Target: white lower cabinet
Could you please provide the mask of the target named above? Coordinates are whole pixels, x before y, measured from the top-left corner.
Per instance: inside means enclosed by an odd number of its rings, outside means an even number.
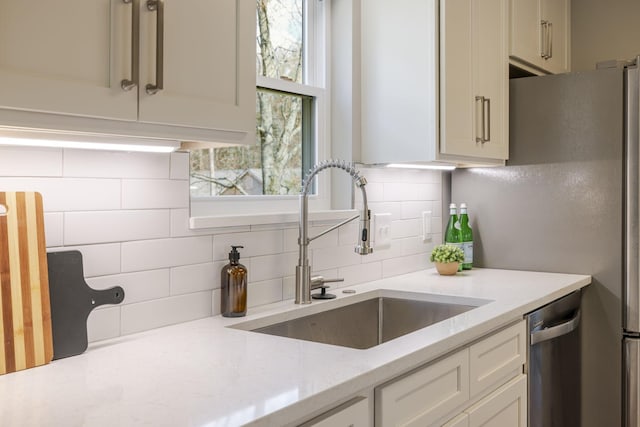
[[[430,424],[430,420],[439,419],[469,399],[469,350],[465,349],[446,358],[383,386],[376,390],[376,426],[425,426]]]
[[[526,358],[525,349],[525,322],[521,321],[480,340],[444,358],[376,388],[375,393],[375,426],[380,427],[407,426],[435,426],[458,427],[466,426],[515,427],[526,426],[526,376],[522,373]]]
[[[469,427],[469,418],[468,414],[464,413],[457,416],[453,419],[443,425],[442,427]]]
[[[527,423],[527,383],[525,375],[520,375],[464,411],[468,416],[468,427],[526,427]]]
[[[357,397],[301,425],[298,427],[370,427],[372,423],[369,407],[369,399],[365,397]]]

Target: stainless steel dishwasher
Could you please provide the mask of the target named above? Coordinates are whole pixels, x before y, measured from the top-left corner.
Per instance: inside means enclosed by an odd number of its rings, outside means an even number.
[[[580,378],[581,368],[580,345],[580,307],[581,291],[578,290],[543,307],[527,315],[528,335],[527,373],[528,377],[528,427],[579,427],[581,423],[580,414]]]

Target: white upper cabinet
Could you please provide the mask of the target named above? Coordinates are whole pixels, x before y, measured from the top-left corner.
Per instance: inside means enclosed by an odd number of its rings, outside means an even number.
[[[570,71],[570,0],[511,0],[510,47],[510,59],[513,64],[537,74],[547,73],[556,74]]]
[[[508,57],[507,51],[508,29],[508,0],[447,0],[440,3],[440,47],[440,71],[441,115],[440,154],[503,160],[508,159]]]
[[[164,0],[164,12],[150,11],[143,5],[141,13],[141,73],[139,121],[146,122],[219,129],[242,129],[247,126],[255,127],[255,2],[244,0]],[[147,84],[155,85],[159,70],[163,71],[163,89],[154,94],[149,94],[146,89]],[[163,35],[157,29],[157,19],[164,20],[164,46],[158,48],[157,39]]]
[[[3,0],[0,4],[0,107],[22,110],[37,111],[126,120],[137,120],[137,95],[135,91],[122,91],[119,80],[129,75],[130,61],[130,47],[131,7],[115,0],[79,0],[37,1]]]
[[[252,142],[255,124],[255,2],[239,0],[81,0],[35,1],[2,0],[0,6],[0,126],[37,127],[46,120],[48,129],[225,142]],[[149,90],[148,85],[158,85],[157,90]]]
[[[362,162],[371,164],[378,163],[427,161],[436,160],[438,99],[437,90],[437,47],[438,33],[437,0],[364,0],[361,4],[361,109]]]
[[[404,0],[391,2],[384,0],[367,0],[362,2],[361,91],[361,161],[365,163],[430,162],[465,164],[503,164],[508,154],[508,0]]]

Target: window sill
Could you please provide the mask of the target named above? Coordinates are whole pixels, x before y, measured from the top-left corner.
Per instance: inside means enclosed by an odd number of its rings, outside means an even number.
[[[189,229],[199,229],[229,227],[254,225],[287,224],[299,222],[299,212],[278,212],[276,213],[258,214],[228,215],[222,215],[191,217],[189,220]],[[333,210],[309,212],[309,221],[326,221],[343,220],[358,214],[358,211],[352,209],[348,210]]]

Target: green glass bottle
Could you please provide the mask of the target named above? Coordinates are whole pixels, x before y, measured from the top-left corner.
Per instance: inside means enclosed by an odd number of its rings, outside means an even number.
[[[444,237],[444,242],[448,244],[462,248],[461,231],[461,226],[458,218],[456,204],[452,202],[449,206],[450,214]],[[458,270],[458,271],[462,271],[462,264],[460,264]]]
[[[467,211],[467,207],[465,203],[460,203],[460,216],[459,220],[460,224],[460,232],[461,240],[465,258],[462,264],[462,268],[466,270],[472,269],[473,259],[473,235],[472,230],[469,223],[469,219]]]

